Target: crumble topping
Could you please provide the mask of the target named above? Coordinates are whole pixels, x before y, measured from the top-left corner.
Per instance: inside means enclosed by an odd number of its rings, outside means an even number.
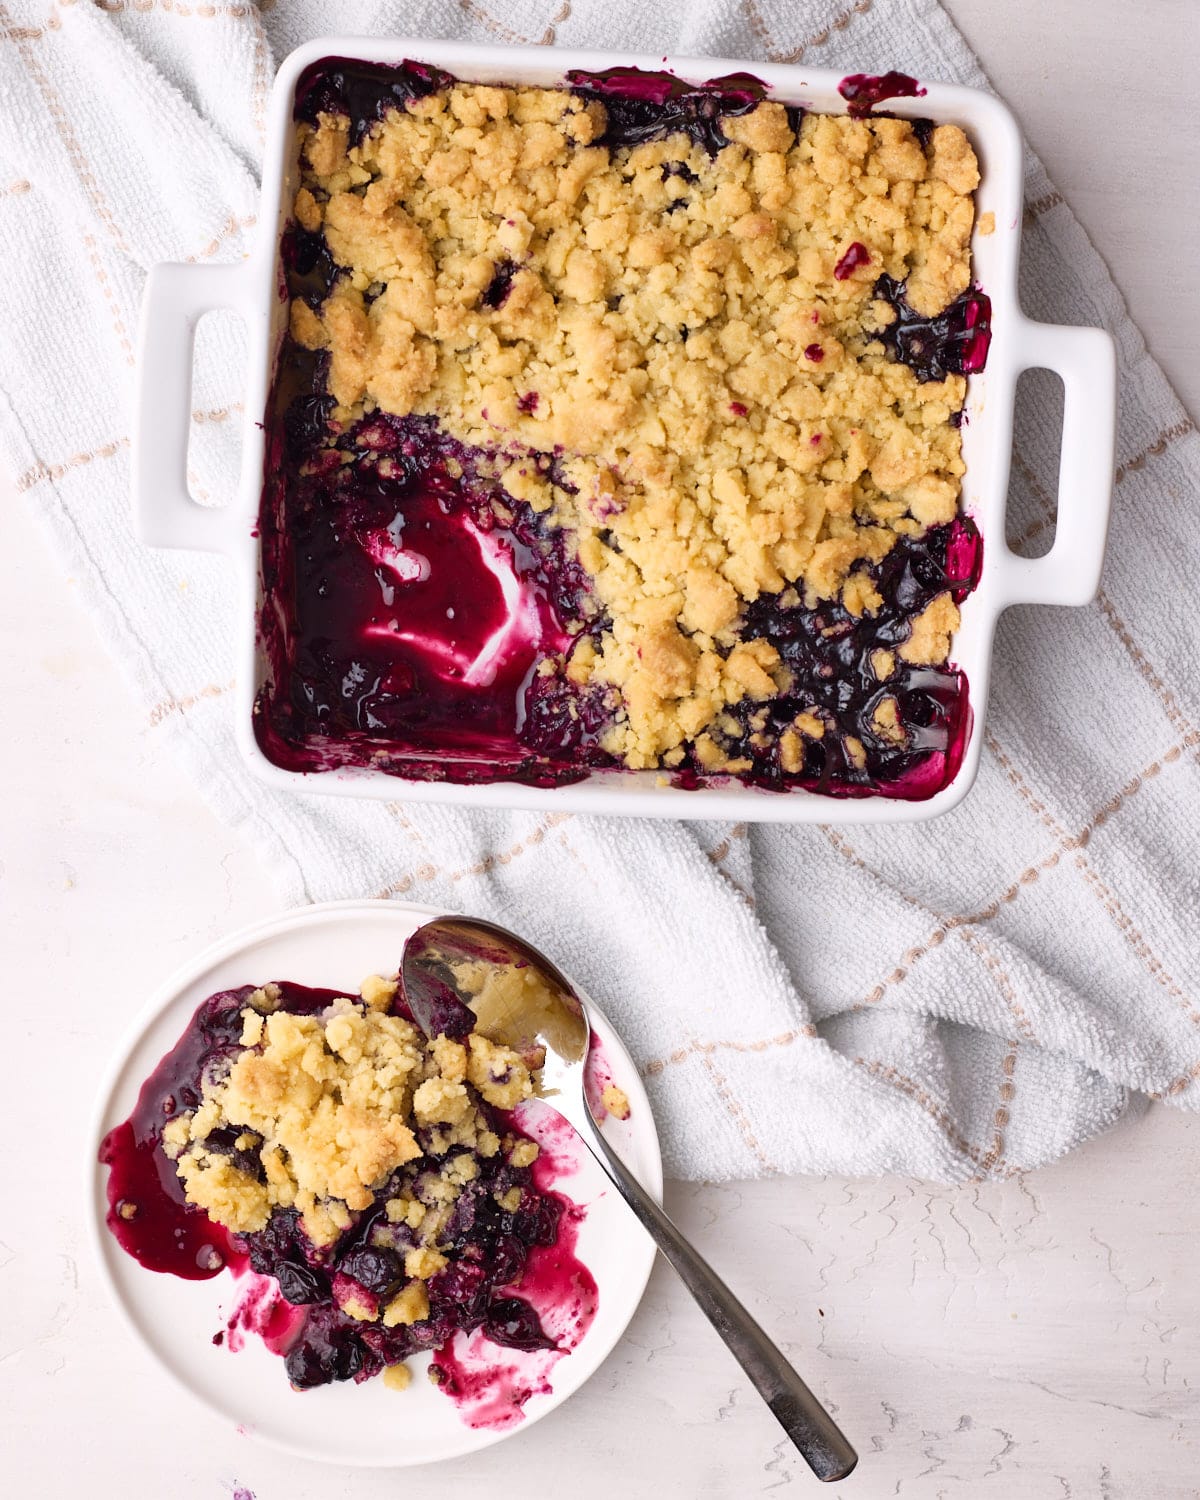
[[[628,1120],[630,1113],[630,1106],[627,1093],[616,1085],[610,1083],[604,1087],[601,1096],[601,1101],[605,1109],[612,1115],[621,1120]]]
[[[358,139],[346,116],[322,112],[300,127],[302,182],[293,207],[298,224],[324,241],[339,276],[323,300],[292,299],[291,336],[306,349],[325,351],[334,434],[375,413],[428,418],[480,455],[480,470],[569,536],[606,627],[592,634],[573,621],[574,646],[538,668],[580,689],[608,692],[618,706],[597,742],[630,768],[678,766],[688,753],[703,771],[733,774],[751,767],[737,748],[754,707],[803,688],[776,642],[748,629],[746,611],[757,599],[793,592],[798,607],[835,603],[855,619],[872,618],[884,603],[871,575],[897,543],[955,521],[963,467],[956,416],[966,395],[963,375],[909,367],[893,348],[910,323],[938,319],[968,290],[977,162],[968,138],[953,124],[918,132],[904,119],[806,114],[797,129],[785,106],[768,101],[719,121],[726,143],[712,155],[686,133],[609,148],[604,103],[567,90],[451,84],[391,109]],[[898,652],[906,663],[944,663],[958,612],[948,591],[927,608]],[[782,770],[798,775],[827,724],[814,702],[778,734]],[[905,326],[880,286],[903,288]],[[866,766],[866,750],[845,738],[849,763]]]
[[[462,1187],[478,1174],[473,1152],[489,1158],[504,1150],[511,1165],[528,1166],[537,1156],[532,1142],[502,1139],[491,1129],[478,1101],[509,1110],[533,1092],[530,1067],[518,1053],[472,1032],[465,1045],[442,1036],[428,1041],[412,1023],[387,1011],[397,985],[376,975],[365,982],[359,1002],[343,996],[318,1016],[273,1009],[270,988],[254,992],[242,1014],[242,1050],[219,1081],[205,1079],[200,1107],[177,1115],[163,1129],[164,1148],[173,1158],[188,1201],[237,1234],[261,1231],[275,1209],[294,1207],[313,1246],[329,1246],[352,1224],[352,1214],[368,1209],[397,1170],[414,1163],[418,1175],[385,1201],[386,1220],[421,1232],[404,1259],[406,1276],[425,1282],[446,1264],[436,1240]],[[423,1315],[417,1295],[396,1301],[385,1310],[392,1323],[415,1321]],[[340,1305],[351,1317],[373,1321],[381,1312],[357,1291]],[[429,1148],[446,1159],[429,1175],[417,1133],[424,1130]]]
[[[960,622],[959,610],[947,593],[938,596],[914,619],[910,636],[898,647],[898,654],[902,660],[915,664],[934,664],[945,660],[948,655],[951,635],[958,629]]]

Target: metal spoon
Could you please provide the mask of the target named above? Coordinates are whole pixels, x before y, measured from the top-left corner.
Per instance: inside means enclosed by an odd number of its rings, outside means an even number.
[[[857,1455],[830,1415],[778,1349],[617,1156],[597,1126],[583,1083],[592,1032],[585,1005],[562,973],[536,949],[502,927],[480,920],[444,916],[423,925],[406,940],[401,970],[404,991],[416,1022],[428,1035],[463,1036],[472,1029],[516,1049],[546,1048],[540,1094],[578,1133],[678,1273],[818,1479],[827,1482],[844,1479],[856,1465]]]

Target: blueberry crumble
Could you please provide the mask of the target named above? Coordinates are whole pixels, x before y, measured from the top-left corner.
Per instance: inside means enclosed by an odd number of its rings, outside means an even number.
[[[534,1093],[540,1059],[494,1043],[472,1029],[474,1014],[460,1005],[434,1038],[420,1032],[395,980],[372,977],[355,996],[283,982],[219,992],[200,1005],[182,1038],[145,1083],[132,1116],[107,1135],[99,1157],[108,1167],[109,1227],[125,1249],[149,1268],[193,1279],[251,1271],[274,1282],[269,1346],[284,1355],[287,1375],[297,1390],[384,1373],[387,1384],[402,1389],[408,1382],[407,1356],[434,1350],[431,1377],[454,1397],[455,1335],[475,1336],[511,1352],[545,1351],[551,1363],[581,1338],[596,1304],[595,1282],[572,1253],[581,1210],[551,1189],[539,1146],[511,1113]]]
[[[990,332],[988,299],[970,283],[977,159],[961,128],[870,113],[878,100],[919,89],[902,75],[847,80],[851,116],[812,114],[768,99],[764,85],[744,74],[693,86],[664,73],[570,74],[560,88],[475,86],[418,63],[389,67],[330,59],[307,71],[296,94],[301,179],[283,246],[290,317],[267,419],[268,458],[260,527],[266,602],[260,624],[271,676],[255,707],[256,736],[272,761],[297,771],[365,764],[411,778],[563,784],[599,769],[654,770],[684,787],[732,777],[766,788],[808,787],[831,795],[929,797],[955,776],[969,728],[967,683],[948,658],[962,600],[978,581],[981,541],[960,507],[965,376],[983,368]]]

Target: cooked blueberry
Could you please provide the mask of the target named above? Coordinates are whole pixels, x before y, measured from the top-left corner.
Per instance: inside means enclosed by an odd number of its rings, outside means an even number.
[[[503,305],[511,289],[511,284],[518,268],[511,259],[504,257],[497,261],[492,278],[481,295],[480,302],[489,309],[497,309]]]
[[[300,298],[316,309],[326,299],[342,272],[334,261],[323,234],[309,232],[291,224],[285,233],[281,245],[281,253],[287,276],[289,294],[294,298]]]
[[[463,1326],[478,1318],[486,1304],[488,1293],[488,1272],[483,1266],[457,1260],[431,1279],[428,1288],[431,1305],[440,1310],[444,1309]]]
[[[561,1203],[553,1198],[528,1194],[523,1198],[521,1206],[515,1217],[514,1230],[521,1240],[530,1245],[552,1245],[557,1237],[559,1220],[562,1210]]]
[[[227,1156],[238,1170],[260,1181],[266,1180],[258,1150],[262,1145],[262,1138],[255,1133],[238,1126],[224,1126],[209,1132],[205,1139],[205,1148],[211,1152]],[[248,1143],[244,1145],[238,1144],[244,1140]]]
[[[384,1296],[404,1280],[404,1268],[401,1259],[392,1249],[363,1246],[350,1252],[340,1260],[339,1270],[377,1296]]]
[[[325,438],[334,404],[333,399],[326,395],[299,396],[288,408],[284,416],[284,425],[289,454],[298,459],[310,449],[319,445]]]
[[[306,1389],[325,1384],[353,1379],[362,1370],[364,1363],[364,1348],[356,1334],[346,1332],[327,1337],[323,1329],[314,1330],[310,1336],[307,1328],[300,1341],[285,1355],[285,1367],[290,1382],[296,1389]]]
[[[328,1278],[308,1265],[292,1261],[283,1261],[275,1264],[272,1272],[277,1280],[281,1294],[292,1305],[305,1305],[317,1302],[329,1296]]]
[[[483,1327],[487,1336],[497,1343],[521,1350],[557,1347],[555,1341],[544,1332],[537,1314],[528,1303],[517,1297],[495,1298],[489,1305]]]
[[[528,1253],[526,1245],[519,1236],[512,1233],[502,1233],[497,1236],[491,1248],[491,1268],[495,1284],[503,1286],[515,1283],[523,1273]]]

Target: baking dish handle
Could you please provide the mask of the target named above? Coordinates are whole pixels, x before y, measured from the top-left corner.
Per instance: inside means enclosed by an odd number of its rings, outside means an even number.
[[[1044,324],[1022,318],[1016,331],[1017,370],[1044,368],[1058,373],[1064,385],[1064,401],[1054,542],[1048,553],[1035,559],[1019,557],[1006,547],[1001,580],[1004,606],[1015,604],[1085,605],[1097,593],[1103,564],[1112,499],[1115,450],[1116,398],[1116,361],[1113,340],[1105,331],[1093,328]]]
[[[191,413],[193,347],[197,323],[206,312],[229,308],[246,316],[248,304],[247,262],[232,265],[158,264],[149,273],[142,304],[134,423],[133,496],[135,527],[141,541],[155,547],[228,552],[232,543],[232,506],[204,506],[193,499],[188,489],[187,458]]]

